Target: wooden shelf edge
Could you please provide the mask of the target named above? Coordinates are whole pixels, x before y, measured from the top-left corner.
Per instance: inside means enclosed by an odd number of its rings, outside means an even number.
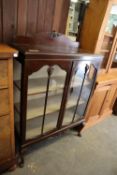
[[[30,87],[29,89],[28,96],[30,96],[42,94],[46,93],[46,90],[43,89],[46,87],[41,87],[39,90],[39,87],[37,91],[36,89],[34,93],[34,91],[31,92]],[[63,88],[61,84],[59,85],[57,86],[59,87],[51,87],[49,88],[49,92],[57,91],[60,90],[64,90],[64,85]],[[21,90],[19,86],[19,83],[15,81],[14,82],[15,87],[19,88],[17,89],[20,90]],[[80,84],[75,83],[73,86],[73,88],[80,87]],[[86,80],[85,86],[88,86],[90,83],[87,81]]]
[[[109,33],[105,33],[105,36],[112,38],[115,37],[113,35]]]
[[[111,50],[105,49],[101,49],[101,53],[109,53],[110,51]]]
[[[33,116],[29,116],[28,115],[27,120],[30,120],[38,117],[42,117],[42,113],[39,114],[39,111],[42,111],[42,108],[39,108],[41,109],[37,108],[38,109],[40,109],[36,112],[38,113]],[[46,112],[46,115],[54,113],[60,110],[60,108],[56,108],[56,106],[52,105],[54,106],[53,110],[49,110]],[[77,105],[76,104],[75,102],[74,104],[72,103],[68,105],[67,104],[66,109],[67,109],[71,108]],[[14,107],[17,112],[20,113],[19,109],[18,108],[18,104],[15,104]],[[86,102],[82,100],[82,102],[81,100],[79,105],[81,105],[85,103]],[[49,109],[49,105],[48,108]],[[51,108],[50,107],[50,109],[51,109]],[[30,113],[30,112],[29,111],[29,113]]]

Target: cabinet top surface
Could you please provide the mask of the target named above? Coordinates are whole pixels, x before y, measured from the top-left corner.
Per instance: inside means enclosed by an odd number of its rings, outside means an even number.
[[[66,47],[67,48],[61,47],[48,46],[40,45],[32,45],[28,44],[30,45],[24,44],[14,44],[14,47],[20,51],[21,54],[22,52],[25,56],[25,59],[57,59],[59,56],[59,59],[70,59],[74,60],[72,59],[81,60],[93,60],[97,61],[100,60],[100,63],[102,61],[103,57],[102,55],[86,53],[81,53],[77,51],[72,50],[72,47],[71,49]]]
[[[71,40],[67,37],[65,35],[59,34],[55,32],[50,33],[46,32],[44,33],[42,33],[36,34],[32,36],[17,36],[15,39],[13,46],[17,49],[22,53],[26,55],[41,55],[52,56],[50,55],[63,56],[72,57],[72,59],[76,57],[86,56],[95,57],[100,59],[100,58],[102,59],[100,55],[87,54],[79,53],[79,43]]]
[[[22,36],[16,37],[15,42],[14,40],[13,46],[26,56],[26,59],[30,57],[31,59],[35,57],[37,58],[35,59],[40,59],[41,57],[39,56],[54,56],[50,58],[52,59],[56,59],[56,56],[62,56],[65,58],[78,59],[82,57],[84,58],[84,57],[89,59],[89,56],[91,60],[91,58],[102,59],[102,56],[100,55],[89,54],[83,53],[79,53],[79,43],[77,42],[72,41],[64,35],[60,34],[60,35],[54,38],[52,38],[51,34],[45,33],[44,33],[31,37],[26,37]]]
[[[9,57],[17,56],[18,55],[18,51],[17,50],[13,48],[8,46],[9,45],[1,44],[0,45],[0,58]]]

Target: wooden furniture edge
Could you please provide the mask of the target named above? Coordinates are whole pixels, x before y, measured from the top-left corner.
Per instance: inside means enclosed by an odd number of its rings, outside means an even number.
[[[6,59],[13,57],[17,57],[18,55],[18,51],[15,49],[5,44],[0,44],[0,59],[5,58],[3,59],[7,58]]]

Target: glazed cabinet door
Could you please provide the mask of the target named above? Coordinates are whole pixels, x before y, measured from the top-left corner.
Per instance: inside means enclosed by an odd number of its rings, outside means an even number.
[[[74,65],[73,72],[70,84],[69,90],[66,107],[64,117],[62,124],[62,126],[68,125],[74,123],[74,122],[78,122],[84,118],[88,102],[90,98],[95,81],[96,77],[97,70],[94,65],[89,62],[85,61],[81,61],[83,62],[75,62]]]
[[[57,129],[57,125],[60,111],[62,106],[61,105],[64,94],[66,90],[66,82],[70,75],[70,73],[72,62],[66,61],[58,61],[60,62],[54,61],[44,62],[40,63],[40,61],[38,61],[36,66],[33,67],[33,69],[28,70],[28,79],[27,86],[28,84],[27,91],[27,97],[26,118],[26,133],[25,138],[26,140],[35,138],[42,135]],[[31,64],[31,60],[30,63],[28,64]]]

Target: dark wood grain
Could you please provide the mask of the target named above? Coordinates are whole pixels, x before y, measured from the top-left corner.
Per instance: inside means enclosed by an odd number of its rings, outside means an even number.
[[[27,17],[28,15],[27,20],[27,34],[30,33],[28,34],[33,34],[37,32],[36,29],[37,25],[38,13],[38,6],[39,0],[28,0],[28,8]]]
[[[55,4],[54,15],[53,28],[53,30],[59,32],[61,20],[62,8],[63,4],[63,0],[58,0],[60,1],[56,0],[55,0]]]
[[[22,94],[21,92],[21,97],[20,97],[22,102],[24,102],[22,106],[22,103],[20,103],[21,118],[20,123],[20,140],[22,145],[25,141],[26,133],[26,121],[27,105],[27,99],[28,83],[28,77],[27,66],[27,62],[24,63],[23,61],[21,76],[21,90]],[[24,75],[25,73],[25,77]]]
[[[12,39],[16,32],[15,29],[16,31],[16,10],[14,9],[17,9],[17,0],[11,0],[9,4],[9,0],[3,0],[3,41],[5,42],[9,42],[11,39],[12,41]]]
[[[59,32],[64,34],[66,30],[66,26],[68,15],[69,8],[70,4],[70,0],[63,0],[62,9],[61,16],[61,20],[59,24],[62,24],[58,26],[60,26],[59,31]],[[63,12],[64,12],[64,13],[63,14]]]
[[[47,0],[39,0],[39,4],[37,5],[39,5],[38,8],[38,12],[37,25],[37,33],[40,32],[44,31],[44,28],[45,16],[46,4]]]
[[[18,21],[17,25],[19,26],[17,26],[18,32],[17,30],[18,34],[19,35],[25,35],[26,34],[27,26],[27,8],[28,0],[19,0],[18,3]]]
[[[9,0],[1,0],[0,3],[0,41],[2,41],[2,37],[5,43],[7,43],[11,42],[15,35],[25,35],[38,33],[43,32],[49,32],[53,30],[57,31],[58,32],[65,33],[69,6],[69,0],[19,0]]]
[[[44,31],[48,32],[52,31],[52,27],[54,16],[55,2],[55,0],[47,0],[46,5],[45,17],[44,22]]]

